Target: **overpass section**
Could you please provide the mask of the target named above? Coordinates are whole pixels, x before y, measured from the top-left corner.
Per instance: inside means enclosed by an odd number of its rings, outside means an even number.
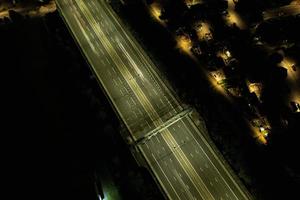
[[[145,160],[150,171],[163,191],[166,198],[170,199],[225,200],[238,200],[250,199],[248,193],[226,166],[225,162],[210,145],[204,136],[205,126],[200,127],[196,126],[189,113],[175,97],[172,91],[161,77],[157,69],[146,54],[120,21],[107,2],[103,0],[56,0],[57,6],[60,13],[98,79],[100,85],[107,95],[119,116],[126,126],[135,145]]]

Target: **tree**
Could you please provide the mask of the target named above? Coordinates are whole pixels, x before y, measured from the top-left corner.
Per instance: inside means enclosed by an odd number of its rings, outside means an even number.
[[[9,15],[10,19],[14,22],[21,22],[23,20],[23,16],[15,11],[13,10],[9,10]]]

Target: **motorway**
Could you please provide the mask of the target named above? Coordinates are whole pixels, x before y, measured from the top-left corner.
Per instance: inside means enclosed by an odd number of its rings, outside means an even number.
[[[103,0],[56,0],[58,8],[98,79],[120,117],[127,127],[133,139],[139,141],[136,145],[146,160],[149,168],[163,190],[166,197],[170,199],[192,199],[207,200],[214,199],[219,200],[250,199],[237,180],[229,173],[224,164],[225,160],[221,161],[202,134],[205,128],[200,129],[196,127],[188,114],[178,118],[173,118],[184,111],[184,109],[158,74],[157,70],[149,58],[133,38],[126,30],[108,4]],[[151,136],[147,133],[157,129]]]
[[[152,122],[154,120],[164,121],[168,119],[178,112],[182,110],[181,106],[169,91],[167,87],[157,75],[155,71],[151,70],[153,65],[134,43],[123,30],[121,26],[112,25],[117,22],[112,17],[108,9],[104,10],[106,7],[100,5],[101,1],[94,0],[88,1],[62,0],[57,2],[62,9],[69,11],[63,13],[68,21],[69,26],[80,45],[91,66],[92,66],[97,76],[105,90],[130,132],[135,134],[131,135],[136,140],[144,136],[143,134],[155,128]],[[156,110],[159,114],[154,116],[149,114],[144,108],[150,105],[149,101],[151,101],[151,108]]]
[[[210,147],[206,140],[202,135],[204,131],[195,126],[189,115],[187,115],[169,126],[168,128],[163,130],[159,133],[151,137],[151,139],[139,144],[139,147],[145,156],[152,169],[160,181],[164,189],[169,195],[169,199],[201,199],[203,200],[214,199],[218,200],[249,199],[232,178],[218,157]]]

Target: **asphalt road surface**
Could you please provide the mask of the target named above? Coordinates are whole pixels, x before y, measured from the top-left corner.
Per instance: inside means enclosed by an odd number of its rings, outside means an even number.
[[[80,46],[98,78],[122,119],[132,134],[134,139],[138,139],[154,128],[152,121],[165,121],[182,109],[178,102],[169,91],[166,86],[152,69],[152,63],[147,56],[140,52],[141,51],[113,17],[107,7],[102,5],[101,1],[93,0],[89,1],[67,0],[61,0],[57,2],[63,12],[64,17],[77,40]],[[159,114],[154,115],[148,112],[151,108]]]
[[[103,0],[57,0],[58,7],[60,12],[96,75],[101,85],[109,97],[114,107],[126,125],[135,141],[139,141],[137,146],[146,160],[150,169],[166,195],[170,199],[200,199],[207,200],[214,199],[219,200],[250,199],[233,176],[226,169],[224,164],[210,147],[200,130],[196,127],[188,114],[175,118],[183,112],[183,108],[173,95],[171,91],[157,73],[154,65],[132,37],[125,29],[107,3]],[[163,126],[149,136],[148,132]]]
[[[153,171],[156,172],[156,177],[168,195],[169,199],[201,199],[205,200],[210,199],[222,200],[245,199],[249,199],[233,179],[222,162],[210,147],[206,140],[202,135],[205,130],[199,130],[199,128],[195,126],[189,115],[187,115],[172,124],[166,129],[139,144],[139,147],[145,156]]]

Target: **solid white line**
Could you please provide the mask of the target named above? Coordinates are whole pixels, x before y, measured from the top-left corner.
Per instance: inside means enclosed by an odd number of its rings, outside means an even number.
[[[223,164],[215,154],[214,152],[209,145],[206,140],[202,135],[201,133],[199,134],[198,134],[201,138],[203,142],[204,142],[206,146],[212,154],[216,160],[217,162],[218,160],[219,164],[227,174],[229,178],[240,192],[243,197],[245,197],[245,199],[248,199],[245,195],[243,191],[241,189],[233,179],[227,170],[223,165]],[[223,176],[219,171],[215,165],[212,162],[206,153],[198,142],[195,138],[191,132],[187,127],[185,123],[182,120],[182,122],[189,132],[198,145],[202,150],[208,159],[212,164],[217,171],[218,173],[222,178],[225,183],[229,188],[236,198],[238,199],[236,195],[233,191],[232,189],[225,180]],[[189,117],[187,118],[189,123],[190,124],[191,124],[195,131],[199,133],[199,129],[195,126]]]
[[[151,154],[155,161],[157,165],[160,169],[162,173],[163,173],[166,178],[166,179],[171,187],[178,198],[179,200],[180,198],[175,189],[169,180],[167,175],[166,175],[164,171],[155,157],[153,153],[151,153]]]

